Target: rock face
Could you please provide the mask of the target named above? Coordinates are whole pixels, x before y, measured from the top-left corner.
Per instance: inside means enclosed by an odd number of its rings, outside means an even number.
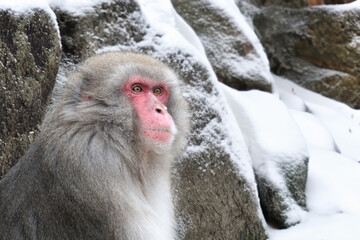
[[[191,26],[195,31],[201,40],[205,48],[206,54],[212,66],[216,73],[218,80],[236,89],[242,90],[257,89],[272,92],[272,77],[268,65],[268,61],[261,45],[258,39],[237,9],[235,4],[232,6],[234,11],[230,11],[222,6],[215,5],[213,1],[205,0],[193,1],[171,0],[178,12]]]
[[[38,132],[38,125],[42,119],[49,101],[49,97],[53,88],[60,60],[61,50],[58,34],[54,22],[47,12],[39,9],[34,9],[26,13],[15,13],[10,10],[0,10],[0,107],[1,124],[0,133],[0,178],[10,169],[23,154]]]
[[[298,10],[275,8],[268,8],[255,15],[254,20],[254,25],[257,29],[259,33],[270,60],[271,69],[277,74],[286,76],[297,83],[311,90],[346,103],[356,108],[360,108],[360,100],[357,96],[360,91],[360,75],[359,71],[360,45],[360,28],[358,24],[360,17],[360,10],[353,10],[335,11],[325,7],[321,8],[317,7]]]
[[[252,0],[253,3],[258,6],[278,6],[292,8],[302,8],[308,6],[308,0]]]
[[[324,0],[325,4],[341,4],[350,3],[354,1],[355,0]]]
[[[146,25],[143,19],[138,15],[141,15],[139,7],[133,0],[125,4],[120,1],[115,1],[112,3],[103,3],[100,5],[94,6],[94,8],[86,14],[80,15],[74,15],[66,11],[59,9],[54,10],[56,14],[58,21],[61,37],[61,41],[64,55],[70,60],[76,63],[81,61],[95,54],[95,51],[102,47],[114,45],[121,43],[125,46],[130,46],[142,40],[145,34]]]

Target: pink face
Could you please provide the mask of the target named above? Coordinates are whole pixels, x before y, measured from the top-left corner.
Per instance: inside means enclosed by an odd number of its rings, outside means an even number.
[[[172,137],[175,132],[175,128],[173,120],[169,113],[168,114],[166,106],[169,96],[169,88],[165,84],[159,83],[153,80],[139,76],[132,76],[126,83],[123,90],[125,95],[128,97],[135,109],[141,124],[142,130],[145,136],[160,143],[167,143],[171,141]]]

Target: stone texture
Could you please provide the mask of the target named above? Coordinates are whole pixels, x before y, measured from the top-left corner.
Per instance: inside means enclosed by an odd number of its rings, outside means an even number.
[[[334,11],[318,7],[298,10],[275,8],[268,8],[256,14],[254,18],[254,24],[257,29],[270,60],[271,69],[277,74],[285,76],[299,84],[311,90],[322,94],[326,96],[346,103],[355,108],[360,108],[360,99],[357,97],[360,91],[360,47],[360,26],[358,23],[360,19],[360,10]]]
[[[302,8],[308,6],[308,4],[309,0],[244,0],[259,7],[268,6],[279,6],[289,8]],[[237,1],[241,1],[243,0],[239,0]]]
[[[205,47],[206,54],[218,78],[218,80],[234,88],[241,90],[258,89],[270,92],[272,91],[272,77],[270,73],[268,61],[256,36],[249,36],[250,28],[242,17],[240,13],[236,14],[236,11],[230,12],[220,6],[215,5],[208,0],[187,1],[177,0],[171,0],[177,11],[191,26],[195,31]]]
[[[324,0],[325,4],[341,4],[350,3],[356,0]]]
[[[60,30],[63,52],[66,57],[76,63],[77,63],[95,54],[95,51],[104,46],[122,44],[126,46],[130,46],[135,43],[141,41],[145,35],[146,27],[144,20],[141,16],[139,5],[134,1],[122,1],[116,0],[109,3],[103,3],[95,7],[85,15],[78,16],[60,9],[54,9],[57,17]]]
[[[1,126],[0,131],[0,178],[14,165],[23,154],[38,132],[38,125],[41,121],[49,101],[49,97],[55,82],[55,78],[58,70],[61,52],[59,39],[55,24],[49,15],[45,11],[38,9],[34,9],[26,13],[15,13],[9,10],[0,10],[0,114],[1,118],[0,122]]]

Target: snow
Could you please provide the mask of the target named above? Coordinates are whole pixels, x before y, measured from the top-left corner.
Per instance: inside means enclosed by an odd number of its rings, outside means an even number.
[[[268,240],[333,240],[357,240],[360,235],[359,216],[351,214],[346,214],[325,215],[313,214],[309,214],[307,220],[304,220],[303,223],[297,225],[286,230],[277,230],[269,228],[268,230],[269,236],[270,236]]]
[[[249,148],[252,148],[251,144],[255,144],[254,148],[257,149],[253,154],[257,154],[259,148],[266,152],[266,155],[274,155],[275,160],[284,155],[294,156],[299,154],[302,158],[307,155],[307,151],[303,137],[298,126],[284,104],[272,94],[255,90],[249,91],[237,91],[219,82],[220,86],[225,93],[228,99],[228,103],[231,107],[240,127],[243,129]],[[265,163],[255,161],[258,160],[253,158],[255,168],[259,167]]]
[[[302,222],[285,230],[274,229],[268,226],[269,240],[301,240],[305,239],[314,240],[336,240],[341,239],[356,240],[360,235],[360,111],[352,109],[344,104],[305,89],[286,79],[274,75],[276,94],[272,95],[266,93],[254,91],[240,92],[220,84],[227,98],[228,103],[231,108],[242,131],[248,145],[255,144],[259,148],[268,150],[266,157],[272,154],[279,155],[282,149],[293,153],[304,151],[304,147],[297,149],[290,144],[292,140],[297,147],[302,146],[299,136],[282,145],[278,145],[281,140],[281,135],[293,130],[294,126],[289,125],[291,121],[278,102],[274,98],[278,97],[284,104],[299,128],[309,150],[309,166],[306,190],[308,213],[304,213],[295,209],[293,213],[298,214]],[[272,172],[270,177],[276,182],[282,180],[276,179],[277,173],[276,167],[267,162],[267,166]],[[252,159],[256,161],[257,157],[252,152],[249,146]],[[283,130],[276,127],[279,123],[284,125]],[[267,134],[276,135],[272,138],[266,138]]]
[[[4,0],[0,0],[0,9],[11,9],[17,12],[25,12],[32,8],[50,9],[50,8],[59,8],[65,11],[71,12],[74,15],[82,15],[88,11],[92,11],[94,5],[104,2],[111,2],[111,0],[75,0],[77,1],[69,0],[10,0],[12,1]]]
[[[322,124],[331,134],[337,146],[342,154],[351,158],[356,161],[360,161],[360,110],[354,110],[342,103],[332,100],[303,88],[292,82],[281,77],[275,76],[275,85],[281,98],[290,109],[298,110],[304,108],[318,118],[318,119]]]
[[[155,1],[151,0],[143,0],[138,2],[146,20],[153,28],[148,29],[148,33],[145,40],[138,45],[153,45],[154,37],[157,33],[162,35],[157,45],[155,46],[159,52],[171,52],[171,49],[177,48],[178,49],[183,49],[193,54],[200,59],[203,64],[207,66],[208,70],[212,68],[206,57],[204,48],[201,43],[201,42],[193,30],[176,12],[169,0],[159,0]],[[214,73],[212,77],[216,77]]]
[[[269,227],[268,230],[270,236],[269,240],[301,240],[305,239],[312,240],[355,240],[359,238],[360,234],[360,164],[339,154],[330,151],[313,148],[310,153],[309,169],[307,187],[306,191],[309,213],[301,223],[285,230],[277,230]]]
[[[0,0],[0,9],[11,9],[16,12],[26,12],[30,10],[28,9],[35,8],[48,9],[49,7],[48,1],[46,0],[30,0],[26,1],[22,0],[13,0],[9,1],[5,0]]]
[[[306,188],[307,202],[309,212],[302,222],[288,229],[279,230],[268,227],[270,240],[301,240],[305,239],[314,240],[322,239],[329,240],[354,240],[359,238],[360,234],[360,118],[360,111],[352,109],[346,105],[305,89],[286,79],[274,75],[276,91],[278,95],[291,111],[303,134],[310,152],[308,179]]]
[[[292,166],[289,168],[305,167],[304,162],[308,157],[308,152],[304,137],[299,127],[284,103],[283,103],[275,96],[269,93],[255,90],[249,91],[237,91],[221,83],[218,84],[225,95],[228,103],[234,115],[247,143],[250,153],[254,169],[257,174],[271,183],[276,188],[280,189],[278,193],[285,202],[287,209],[287,224],[293,224],[301,221],[305,215],[304,211],[293,199],[286,183],[283,166]],[[290,175],[295,173],[287,173]]]
[[[300,128],[303,135],[306,141],[308,149],[313,147],[339,152],[338,148],[331,134],[328,129],[324,126],[318,118],[313,115],[309,113],[300,111],[292,110],[291,113]]]
[[[316,149],[315,148],[311,150],[311,154],[309,176],[307,189],[309,210],[315,213],[322,214],[331,214],[342,213],[355,214],[360,217],[360,190],[359,186],[360,180],[360,164],[340,154],[331,151]],[[360,220],[358,224],[360,225]]]

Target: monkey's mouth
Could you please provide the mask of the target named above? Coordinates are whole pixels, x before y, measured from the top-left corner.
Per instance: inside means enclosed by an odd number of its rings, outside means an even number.
[[[170,142],[173,136],[173,131],[172,133],[171,129],[163,128],[152,128],[148,129],[144,129],[144,134],[149,138],[156,141],[157,142],[163,143],[167,143]]]
[[[145,131],[160,132],[166,132],[171,133],[171,130],[169,129],[145,129]]]

